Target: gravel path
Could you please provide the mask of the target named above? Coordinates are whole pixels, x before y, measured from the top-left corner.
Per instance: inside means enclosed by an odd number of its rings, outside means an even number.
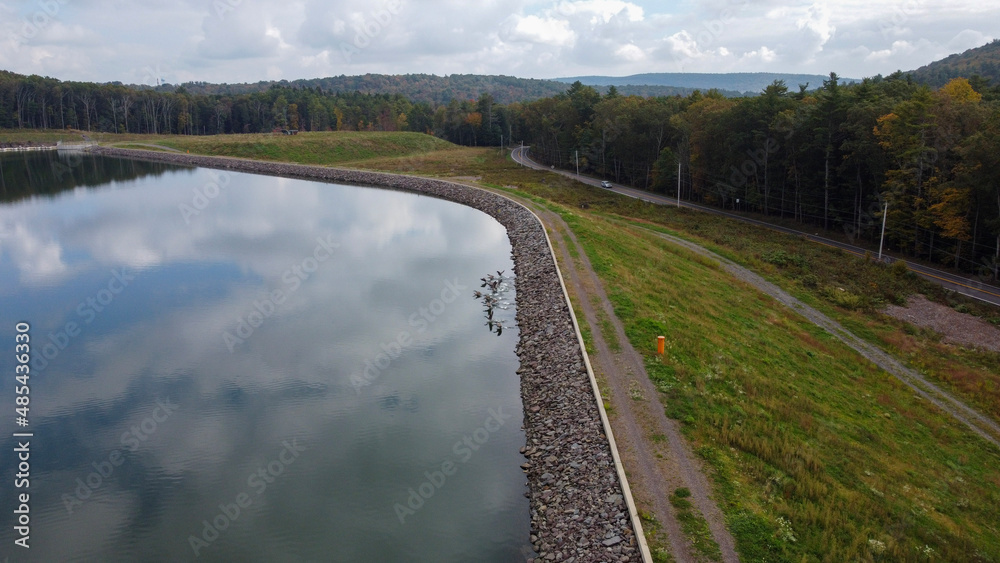
[[[136,150],[98,148],[96,154],[277,176],[404,190],[454,201],[488,213],[506,227],[512,245],[517,285],[517,321],[521,337],[516,349],[519,359],[526,445],[523,452],[528,459],[522,467],[528,479],[532,542],[539,562],[550,561],[573,563],[642,561],[642,556],[600,414],[557,269],[544,230],[537,218],[521,205],[492,192],[438,180],[341,169]]]
[[[894,376],[920,396],[965,425],[984,439],[1000,448],[1000,425],[978,412],[931,382],[917,372],[905,366],[890,355],[856,336],[841,325],[814,308],[807,305],[757,274],[696,244],[662,233],[655,233],[661,237],[701,255],[717,261],[735,277],[765,293],[799,313],[843,342],[863,356]]]
[[[921,327],[929,328],[943,335],[945,342],[993,351],[1000,352],[1000,330],[983,320],[968,314],[961,313],[947,306],[929,301],[922,295],[915,295],[910,298],[906,307],[891,305],[885,310],[886,314]]]
[[[651,513],[659,523],[669,542],[671,554],[677,562],[697,561],[701,559],[683,532],[675,511],[669,501],[671,493],[681,487],[688,488],[692,493],[689,499],[708,524],[712,537],[727,563],[739,561],[733,538],[725,526],[724,515],[711,496],[711,487],[699,461],[682,435],[678,423],[668,418],[659,399],[659,392],[648,376],[643,358],[630,343],[621,322],[616,316],[612,305],[584,250],[569,227],[558,215],[535,206],[534,210],[550,228],[570,286],[577,296],[577,302],[590,328],[596,353],[591,356],[595,371],[602,374],[609,388],[614,417],[619,451],[630,471],[630,483],[645,512]],[[592,296],[611,324],[614,334],[604,336]],[[580,269],[574,267],[567,245],[573,245],[579,257]],[[620,352],[612,352],[607,342],[607,337],[614,337],[620,345]],[[663,436],[663,441],[653,441],[652,435]]]

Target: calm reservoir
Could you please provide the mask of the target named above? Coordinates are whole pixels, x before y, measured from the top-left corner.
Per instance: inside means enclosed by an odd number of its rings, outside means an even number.
[[[0,491],[0,555],[14,561],[429,561],[516,561],[530,554],[528,505],[519,449],[524,443],[515,343],[513,280],[493,318],[504,323],[502,334],[488,326],[482,303],[472,296],[487,273],[512,275],[511,247],[503,227],[484,213],[450,202],[409,193],[98,157],[39,152],[0,155],[0,402]],[[19,322],[30,323],[31,355],[27,426],[17,425],[14,353]],[[18,497],[29,492],[30,549],[18,548]],[[19,444],[30,441],[28,486],[16,488]]]

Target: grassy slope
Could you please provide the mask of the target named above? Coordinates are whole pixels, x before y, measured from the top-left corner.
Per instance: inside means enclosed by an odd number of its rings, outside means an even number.
[[[623,226],[622,219],[660,226],[699,242],[755,270],[955,390],[960,396],[999,416],[1000,355],[975,352],[941,344],[936,336],[880,315],[874,309],[916,290],[934,291],[913,278],[799,239],[697,213],[653,206],[546,174],[517,168],[492,151],[418,144],[382,150],[382,139],[361,135],[353,141],[377,145],[347,154],[322,155],[303,145],[329,142],[304,136],[269,150],[268,159],[326,163],[351,162],[352,155],[383,154],[353,165],[365,168],[443,176],[478,176],[486,183],[551,201],[575,230],[606,286],[633,344],[647,355],[647,364],[669,414],[683,423],[686,434],[713,471],[722,505],[745,561],[941,560],[1000,561],[1000,454],[914,397],[907,389],[820,330],[701,260],[645,232]],[[232,154],[232,138],[200,139],[175,138],[159,143],[206,154]],[[665,362],[647,353],[657,334],[668,334],[671,344]],[[981,309],[982,317],[1000,319],[996,310]]]
[[[711,464],[729,523],[745,561],[838,561],[875,559],[920,560],[926,545],[944,560],[975,560],[978,551],[986,561],[1000,557],[1000,505],[999,455],[974,436],[917,399],[905,387],[808,322],[755,291],[734,282],[730,276],[641,231],[626,231],[600,217],[577,214],[568,218],[609,290],[618,315],[624,320],[631,341],[645,354],[650,375],[661,391],[669,415],[681,421],[699,454]],[[669,347],[664,361],[648,353],[657,335],[668,335]]]
[[[126,142],[124,141],[148,142],[152,140],[166,138],[162,136],[142,135],[137,134],[119,135],[108,133],[89,132],[77,130],[66,130],[52,129],[48,130],[16,129],[0,129],[0,143],[4,142],[19,141],[52,142],[63,141],[69,143],[83,142],[83,134],[95,141],[103,143]]]
[[[911,276],[799,239],[701,214],[648,205],[542,173],[512,168],[487,151],[432,154],[405,165],[431,175],[479,175],[484,182],[563,204],[563,214],[584,243],[636,347],[647,353],[657,334],[671,335],[672,346],[666,363],[647,355],[648,365],[670,415],[684,422],[686,433],[712,467],[730,525],[745,561],[930,560],[1000,560],[1000,507],[1000,453],[913,396],[908,389],[817,328],[698,259],[640,231],[623,231],[620,217],[666,227],[754,269],[955,390],[995,416],[1000,415],[998,396],[979,391],[1000,388],[1000,355],[975,352],[941,344],[937,336],[876,313],[877,308],[917,290],[936,291]],[[392,160],[365,162],[368,168],[395,170]],[[998,319],[996,310],[980,309],[985,318]]]
[[[84,134],[102,144],[127,148],[151,149],[134,143],[156,144],[191,153],[326,165],[342,165],[378,159],[398,159],[435,152],[463,151],[463,149],[446,141],[424,134],[408,132],[305,132],[292,136],[277,134],[255,134],[206,136],[122,135],[55,130],[0,130],[0,142],[21,141],[52,142],[62,140],[66,142],[81,142]]]
[[[318,133],[305,132],[294,136],[276,135],[231,135],[200,137],[186,137],[176,136],[159,140],[157,144],[195,153],[322,165],[341,165],[378,158],[396,158],[436,151],[460,150],[455,145],[428,135],[405,132],[354,132]]]

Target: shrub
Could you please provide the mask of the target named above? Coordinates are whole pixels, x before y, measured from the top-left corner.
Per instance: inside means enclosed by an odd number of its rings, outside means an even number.
[[[806,267],[807,263],[803,257],[797,254],[791,254],[783,250],[780,249],[764,252],[761,257],[764,261],[780,267],[785,267],[792,265],[799,267]]]
[[[812,288],[816,288],[819,286],[820,282],[819,278],[814,274],[810,273],[805,275],[801,277],[801,282],[805,287]]]
[[[839,287],[835,288],[831,286],[828,286],[823,289],[822,293],[825,298],[836,305],[851,310],[856,310],[864,307],[864,299],[858,295]]]
[[[890,271],[894,277],[900,278],[905,277],[909,274],[909,269],[906,265],[904,261],[900,260],[896,260],[890,267]]]

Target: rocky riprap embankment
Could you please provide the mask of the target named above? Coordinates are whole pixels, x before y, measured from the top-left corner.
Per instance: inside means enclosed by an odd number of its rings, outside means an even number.
[[[93,151],[106,155],[244,172],[406,190],[450,200],[484,211],[505,226],[512,245],[517,287],[517,320],[521,339],[517,346],[526,438],[524,469],[528,479],[531,516],[531,540],[539,561],[591,562],[642,561],[610,449],[557,272],[541,223],[524,207],[494,193],[444,181],[379,173],[225,158],[162,153],[147,151],[100,148]]]

